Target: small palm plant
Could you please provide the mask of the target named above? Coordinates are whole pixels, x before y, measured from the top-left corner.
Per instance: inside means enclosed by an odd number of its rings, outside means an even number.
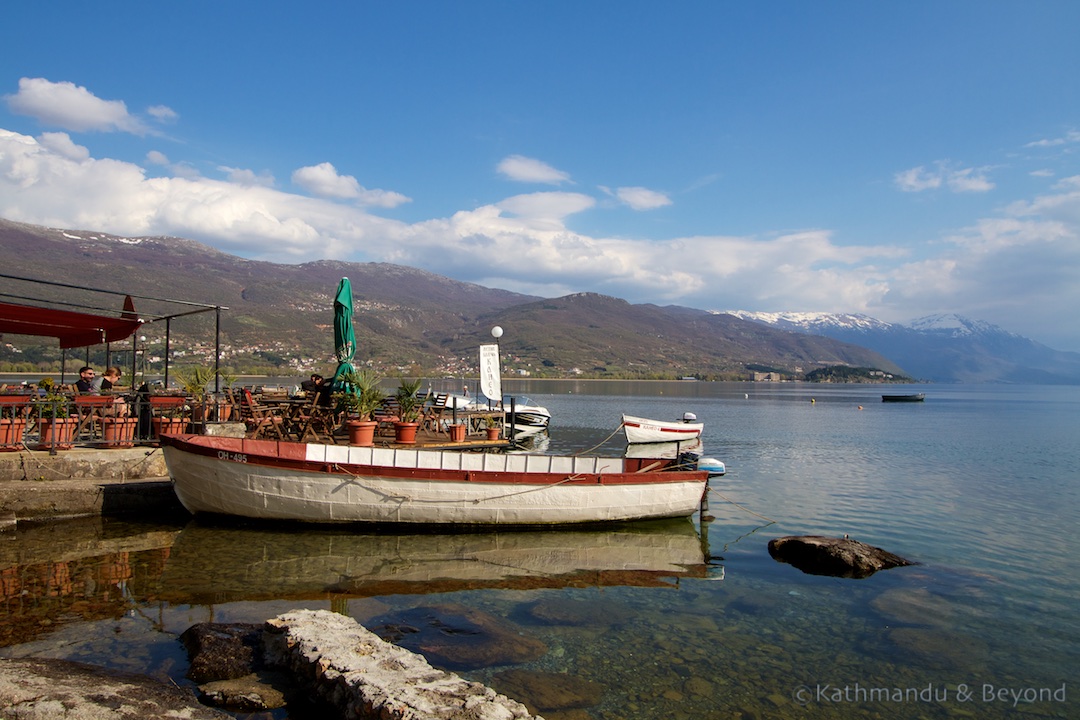
[[[407,423],[414,423],[418,421],[420,410],[420,399],[417,394],[422,384],[422,379],[410,380],[403,379],[400,380],[395,397],[399,405],[401,421]]]
[[[371,420],[373,414],[381,405],[383,398],[383,393],[380,386],[380,378],[370,369],[346,371],[340,378],[341,390],[333,394],[339,406],[351,414],[355,414],[363,421]]]
[[[208,367],[202,366],[193,366],[186,368],[181,368],[176,370],[175,375],[181,387],[184,389],[185,393],[198,399],[205,395],[207,384],[216,377],[214,370]]]

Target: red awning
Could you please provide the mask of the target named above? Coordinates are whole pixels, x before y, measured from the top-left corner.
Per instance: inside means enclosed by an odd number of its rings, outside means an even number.
[[[122,317],[112,317],[71,311],[50,309],[24,305],[0,302],[0,333],[5,333],[34,336],[55,337],[59,339],[61,348],[67,349],[83,347],[122,340],[132,335],[142,324],[135,314],[132,301],[129,296],[125,301]]]

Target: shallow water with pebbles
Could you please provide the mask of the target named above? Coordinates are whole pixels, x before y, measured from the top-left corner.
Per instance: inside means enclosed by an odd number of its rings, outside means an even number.
[[[1072,604],[1080,592],[1080,563],[1073,538],[1080,504],[1074,465],[1080,454],[1080,388],[924,387],[926,403],[909,406],[882,405],[879,386],[824,387],[695,383],[570,383],[523,386],[522,391],[549,407],[555,419],[543,446],[552,453],[601,445],[596,452],[618,454],[622,447],[610,435],[621,413],[670,419],[690,410],[706,423],[705,453],[727,462],[728,475],[714,479],[704,519],[571,533],[377,534],[165,519],[146,522],[82,520],[17,530],[0,538],[0,655],[62,657],[153,675],[183,684],[187,661],[176,637],[194,622],[256,622],[295,608],[331,609],[373,624],[417,608],[466,607],[507,624],[474,642],[522,643],[545,651],[518,657],[516,663],[462,669],[461,674],[499,687],[500,681],[558,707],[538,708],[549,718],[839,718],[1072,717],[1080,716],[1075,680],[1080,629]],[[765,547],[771,537],[806,533],[851,536],[921,563],[857,580],[812,576],[771,560]],[[473,648],[469,658],[506,658],[514,655]],[[549,673],[566,674],[585,683],[561,683]]]

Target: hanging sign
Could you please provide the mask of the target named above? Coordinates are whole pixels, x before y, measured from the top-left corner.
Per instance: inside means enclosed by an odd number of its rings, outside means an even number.
[[[481,392],[490,400],[496,402],[502,402],[500,358],[498,344],[480,344],[480,382]]]

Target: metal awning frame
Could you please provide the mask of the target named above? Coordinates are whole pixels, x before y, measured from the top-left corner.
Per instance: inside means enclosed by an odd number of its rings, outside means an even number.
[[[108,358],[110,336],[100,325],[115,325],[120,333],[130,330],[117,339],[132,337],[132,383],[136,374],[136,359],[138,354],[137,331],[142,325],[165,321],[165,356],[164,383],[168,385],[171,338],[171,323],[173,319],[214,311],[215,315],[215,392],[220,392],[221,314],[227,307],[190,301],[162,298],[0,273],[0,279],[25,282],[33,285],[71,289],[125,298],[125,306],[122,310],[94,305],[45,300],[39,297],[0,292],[0,298],[24,301],[19,303],[0,302],[0,319],[4,319],[5,305],[10,312],[18,314],[26,310],[53,311],[56,318],[62,316],[79,323],[81,315],[85,320],[87,332],[101,331],[100,340],[75,347],[87,347],[87,356],[92,345],[105,344]],[[164,314],[136,313],[130,301],[136,299],[147,300],[177,307],[178,311]],[[22,334],[41,337],[61,337],[48,331],[21,333],[12,329],[12,334]],[[66,349],[62,345],[61,382],[65,365]],[[72,310],[56,310],[57,306]]]

